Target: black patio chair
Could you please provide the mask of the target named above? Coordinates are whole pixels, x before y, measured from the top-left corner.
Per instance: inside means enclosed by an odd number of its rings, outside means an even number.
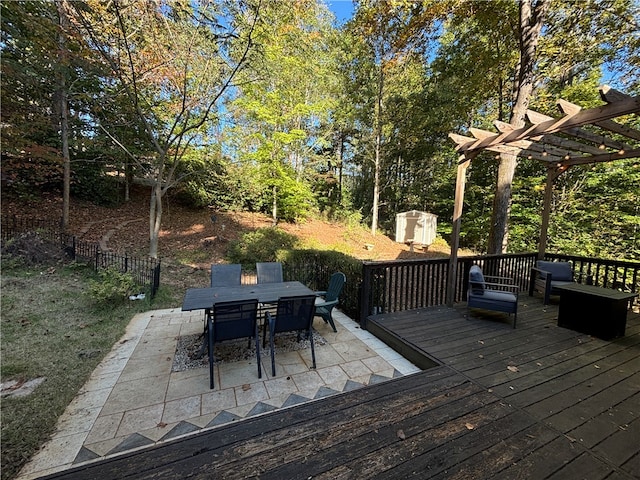
[[[211,287],[237,286],[241,284],[241,264],[211,264]]]
[[[282,264],[279,262],[260,262],[256,263],[257,277],[257,283],[261,284],[266,283],[276,283],[283,282],[283,275]]]
[[[251,339],[255,337],[256,357],[259,379],[262,375],[260,357],[260,345],[258,333],[257,318],[257,308],[258,302],[256,298],[251,300],[245,300],[216,303],[213,308],[213,314],[208,316],[207,327],[207,336],[209,359],[210,381],[210,388],[214,389],[214,368],[215,354],[214,350],[215,344],[227,340],[243,338],[249,337],[248,346],[249,349],[251,345]]]
[[[266,344],[266,338],[267,328],[269,329],[271,354],[272,376],[276,376],[275,361],[275,334],[285,332],[298,331],[298,342],[301,338],[301,333],[305,332],[305,337],[309,339],[311,344],[312,360],[312,369],[316,368],[315,350],[312,332],[314,313],[315,294],[304,296],[281,297],[278,301],[275,317],[271,312],[267,311],[265,315],[266,319],[263,330],[263,348]]]
[[[346,277],[344,273],[338,272],[332,274],[326,291],[316,291],[315,293],[317,297],[315,303],[315,316],[321,316],[325,322],[330,324],[334,332],[337,332],[332,316],[332,310],[338,303],[339,297],[346,282]]]

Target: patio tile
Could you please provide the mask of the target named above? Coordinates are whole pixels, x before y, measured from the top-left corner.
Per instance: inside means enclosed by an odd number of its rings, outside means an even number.
[[[228,423],[242,419],[243,417],[237,415],[227,411],[222,411],[211,420],[205,427],[211,427],[220,425]]]
[[[77,408],[71,410],[67,409],[57,422],[54,436],[58,436],[71,435],[84,432],[87,433],[91,430],[100,412],[100,408],[94,408],[90,409],[82,408]]]
[[[152,357],[159,355],[173,356],[175,352],[177,340],[174,338],[161,338],[159,339],[155,339],[141,340],[137,347],[131,355],[130,359],[142,359]]]
[[[208,392],[201,395],[201,412],[203,415],[216,412],[237,406],[235,394],[235,390],[232,388],[219,390],[210,390]]]
[[[258,374],[256,361],[254,359],[240,362],[228,363],[222,363],[217,366],[220,379],[216,388],[224,389],[249,384],[260,381]],[[263,380],[265,377],[265,373],[263,370]]]
[[[155,442],[159,441],[163,437],[170,431],[177,426],[179,422],[165,423],[167,422],[161,422],[156,425],[150,428],[137,432]]]
[[[325,345],[320,347],[316,348],[316,361],[317,367],[326,367],[334,365],[339,365],[345,362],[345,359],[334,349],[332,345]],[[309,352],[305,351],[303,356],[305,363],[309,368],[312,365],[310,349]]]
[[[316,370],[318,374],[322,379],[325,384],[335,383],[342,380],[345,381],[349,378],[348,376],[342,368],[338,366],[330,366],[332,367],[320,368]]]
[[[292,351],[290,352],[284,352],[280,353],[276,352],[275,358],[276,370],[276,376],[280,377],[303,372],[308,370],[308,368],[300,355],[299,351]],[[271,377],[271,365],[270,359],[263,363],[267,363],[267,372],[270,379]]]
[[[315,371],[310,371],[302,373],[293,375],[292,374],[292,378],[295,383],[300,391],[318,389],[323,385],[323,381],[319,374]]]
[[[314,399],[322,398],[340,393],[342,392],[342,388],[341,390],[337,390],[324,386],[322,386],[318,391],[315,396]]]
[[[264,413],[270,412],[277,409],[277,407],[268,404],[263,402],[257,402],[253,408],[247,413],[246,417],[249,417]]]
[[[265,381],[264,384],[266,388],[270,398],[282,395],[288,395],[299,390],[296,384],[290,376],[285,377],[280,377]]]
[[[356,360],[341,364],[341,368],[345,371],[347,375],[351,378],[368,375],[373,372],[360,360]]]
[[[163,354],[145,358],[131,358],[122,372],[121,377],[119,381],[123,382],[134,380],[147,378],[151,376],[164,375],[170,375],[173,359],[173,355]]]
[[[85,447],[92,451],[101,456],[105,456],[108,452],[112,450],[123,441],[126,437],[117,437],[108,440],[92,443],[85,443]]]
[[[377,356],[366,358],[362,359],[362,362],[374,373],[387,376],[392,378],[394,368],[385,360]]]
[[[305,397],[295,394],[291,394],[287,399],[281,406],[283,408],[304,403],[310,400],[309,398]]]
[[[159,440],[162,441],[166,440],[191,433],[201,429],[197,426],[185,421],[181,421]]]
[[[85,447],[82,447],[73,462],[74,465],[88,461],[94,460],[100,458],[100,455],[90,450]]]
[[[182,420],[200,416],[201,412],[201,396],[199,395],[189,397],[176,400],[165,403],[164,411],[162,415],[162,422],[167,423],[178,422]]]
[[[99,416],[94,423],[86,439],[85,444],[90,444],[107,440],[112,439],[115,437],[124,413],[125,412],[120,412],[112,414]]]
[[[209,383],[209,375],[207,369],[196,369],[186,372],[177,372],[182,375],[171,374],[166,394],[165,401],[172,401],[177,399],[210,392]]]
[[[121,422],[117,432],[117,436],[127,435],[157,426],[161,422],[164,406],[163,402],[158,404],[147,406],[142,408],[126,411]]]
[[[359,341],[357,342],[342,342],[333,344],[332,346],[340,355],[345,361],[349,361],[363,359],[375,356],[375,351],[370,347]]]
[[[156,376],[124,382],[119,382],[113,389],[101,413],[106,414],[113,413],[135,409],[141,407],[155,405],[164,401],[167,389],[168,380],[168,376]]]
[[[151,322],[141,339],[143,340],[162,338],[175,338],[180,335],[180,332],[183,325],[179,324],[172,325],[166,324],[156,324],[155,322]]]
[[[151,445],[155,442],[137,433],[134,433],[128,437],[123,441],[106,454],[109,455],[126,451],[134,449],[139,447]]]
[[[238,406],[245,405],[268,399],[269,396],[263,382],[257,382],[259,383],[247,384],[234,388]]]
[[[250,403],[243,404],[233,408],[227,409],[226,412],[237,416],[240,418],[245,418],[249,411],[254,407],[256,402],[248,402]]]
[[[84,432],[79,434],[55,437],[48,441],[35,457],[30,460],[22,470],[23,474],[27,475],[47,469],[51,468],[52,465],[70,465],[74,460],[83,444],[86,437]]]

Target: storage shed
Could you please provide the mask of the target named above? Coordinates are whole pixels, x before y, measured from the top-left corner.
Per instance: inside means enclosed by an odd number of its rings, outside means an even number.
[[[396,232],[395,241],[401,243],[412,243],[426,245],[430,245],[434,240],[436,236],[437,224],[437,215],[421,211],[412,210],[407,212],[398,213],[396,216]]]

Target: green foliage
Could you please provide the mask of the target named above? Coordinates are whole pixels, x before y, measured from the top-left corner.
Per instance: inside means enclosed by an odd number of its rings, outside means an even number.
[[[104,166],[98,163],[92,162],[78,162],[73,165],[73,180],[71,184],[71,192],[75,197],[91,201],[97,205],[113,206],[117,205],[122,198],[121,191],[122,185],[112,176],[105,175]]]
[[[333,272],[342,271],[346,276],[347,282],[340,298],[340,309],[353,318],[358,315],[359,287],[362,281],[362,261],[347,254],[336,251],[305,249],[294,249],[290,250],[282,250],[278,252],[277,260],[283,262],[284,277],[298,280],[315,290],[325,290],[330,276]]]
[[[309,186],[305,183],[296,181],[290,177],[283,177],[279,183],[280,185],[277,205],[278,205],[279,218],[291,222],[303,220],[311,214],[315,205],[315,199]]]
[[[92,300],[101,306],[115,305],[124,303],[131,294],[138,293],[138,287],[132,275],[128,273],[123,273],[114,267],[110,267],[99,272],[99,280],[90,280],[89,285],[88,294]]]
[[[262,228],[255,231],[243,234],[240,240],[232,242],[229,247],[227,254],[228,259],[233,263],[241,263],[245,269],[254,269],[256,262],[261,262],[276,261],[278,256],[278,252],[282,250],[290,250],[296,247],[298,241],[296,237],[276,227],[270,228]]]

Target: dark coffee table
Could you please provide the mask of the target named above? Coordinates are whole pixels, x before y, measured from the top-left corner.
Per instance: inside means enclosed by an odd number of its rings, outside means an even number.
[[[556,287],[560,292],[560,300],[558,318],[558,326],[589,334],[605,340],[609,340],[617,337],[624,336],[629,303],[638,294],[593,286],[574,283]]]

